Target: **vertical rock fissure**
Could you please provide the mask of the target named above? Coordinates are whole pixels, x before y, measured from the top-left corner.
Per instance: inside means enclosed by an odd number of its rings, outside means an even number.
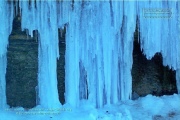
[[[66,30],[64,29],[59,29],[58,32],[59,30],[58,34],[59,32],[59,51],[60,57],[57,61],[57,74],[58,88],[59,100],[61,103],[62,104],[66,103],[65,102],[64,94],[65,92],[65,53],[66,47],[65,38],[65,34]]]

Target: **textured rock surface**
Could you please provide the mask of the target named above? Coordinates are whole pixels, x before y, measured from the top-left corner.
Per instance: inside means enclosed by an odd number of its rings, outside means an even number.
[[[36,102],[35,104],[36,98],[35,87],[37,84],[37,74],[38,64],[37,60],[38,48],[37,50],[38,43],[33,40],[17,40],[11,39],[9,40],[9,44],[7,56],[8,65],[7,63],[6,83],[7,81],[6,87],[7,99],[7,103],[11,106],[20,106],[27,107],[27,108],[35,106]]]
[[[162,58],[161,54],[157,53],[152,59],[153,60],[147,60],[145,56],[142,53],[140,49],[140,47],[137,41],[134,42],[133,61],[132,74],[133,84],[132,88],[138,95],[143,96],[148,95],[146,94],[151,94],[159,96],[161,95],[177,93],[175,75],[175,71],[169,70],[169,68],[162,65]]]
[[[9,43],[7,55],[7,62],[6,83],[6,87],[7,103],[12,107],[23,106],[21,107],[29,108],[34,107],[36,104],[36,97],[35,86],[37,86],[37,81],[38,61],[38,44],[36,40],[35,42],[35,39],[30,37],[26,35],[26,33],[21,31],[21,27],[20,20],[19,16],[14,19],[13,23],[13,30],[10,36],[9,37]]]

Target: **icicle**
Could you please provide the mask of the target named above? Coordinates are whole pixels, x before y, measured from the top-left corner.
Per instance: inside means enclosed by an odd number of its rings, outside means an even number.
[[[2,0],[0,2],[0,9],[1,7],[0,12],[1,16],[0,18],[1,24],[2,22],[0,29],[0,109],[5,108],[6,106],[6,82],[5,77],[6,71],[7,59],[6,55],[8,42],[8,38],[12,30],[13,13],[13,6],[12,2],[9,2]]]
[[[6,53],[5,55],[1,55],[0,58],[0,67],[1,65],[0,72],[0,109],[7,107],[6,106],[6,91],[5,93],[6,89],[6,82],[5,78],[6,70],[7,60],[6,62],[7,57],[6,59]]]
[[[160,52],[161,50],[161,45],[160,47],[161,39],[161,30],[162,32],[161,26],[162,20],[164,23],[163,19],[159,18],[159,19],[153,16],[150,18],[151,17],[149,13],[148,15],[148,12],[153,10],[157,8],[160,9],[162,8],[162,2],[152,2],[146,1],[148,2],[139,2],[139,6],[138,4],[139,9],[138,14],[139,12],[140,29],[140,35],[141,49],[143,49],[143,53],[146,55],[147,59],[151,59],[154,55],[156,52]],[[152,15],[154,15],[153,13]]]
[[[58,50],[59,52],[58,45],[58,36],[57,21],[55,14],[56,16],[56,6],[55,2],[42,2],[36,7],[40,8],[39,11],[40,23],[39,23],[37,28],[39,32],[40,36],[39,49],[39,76],[38,85],[39,83],[40,105],[50,108],[55,108],[59,107],[60,103],[59,104],[57,85],[57,74],[56,70],[57,64],[57,58],[59,55]]]
[[[178,1],[177,4],[177,17],[178,25],[177,23],[179,30],[177,34],[178,34],[178,37],[176,41],[178,42],[174,45],[177,46],[174,48],[176,48],[175,52],[177,52],[176,55],[177,53],[177,57],[173,56],[176,58],[176,67],[177,65],[176,74],[176,84],[178,92],[179,95],[180,93],[180,45],[179,47],[180,43],[180,33],[179,35],[180,29],[180,4]]]
[[[131,72],[133,60],[132,59],[133,45],[134,35],[136,24],[136,7],[135,9],[136,2],[132,1],[130,2],[124,2],[124,6],[123,21],[121,30],[122,29],[123,29],[122,34],[120,48],[121,56],[119,56],[122,61],[120,61],[120,74],[121,80],[120,78],[121,84],[121,100],[126,100],[130,98],[131,98],[132,90],[132,81]],[[128,13],[130,12],[131,14]]]
[[[178,93],[180,93],[180,69],[176,70],[176,82]]]
[[[79,14],[81,7],[80,9],[78,4],[76,4],[77,6],[77,11],[72,12],[71,15],[71,17],[74,19],[70,19],[69,23],[66,27],[66,51],[65,58],[66,62],[65,67],[66,72],[65,79],[65,99],[67,103],[73,106],[79,106],[79,81],[80,77],[79,72],[79,52],[79,34],[80,34],[78,30],[79,24],[81,22],[77,22],[75,21],[79,21],[79,17],[75,17]]]

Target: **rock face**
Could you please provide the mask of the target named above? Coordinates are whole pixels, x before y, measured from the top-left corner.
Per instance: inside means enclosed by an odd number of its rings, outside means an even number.
[[[36,96],[35,90],[35,86],[37,86],[37,78],[38,64],[37,59],[38,49],[38,43],[33,40],[15,40],[10,39],[9,42],[9,44],[7,56],[8,65],[7,63],[6,83],[7,103],[11,106],[22,106],[27,108],[35,106]]]
[[[38,41],[31,37],[26,35],[26,33],[21,31],[21,27],[19,15],[14,19],[13,24],[13,30],[10,36],[9,37],[9,45],[7,49],[8,50],[7,55],[6,84],[6,90],[7,102],[10,107],[16,107],[21,106],[25,108],[31,108],[35,106],[36,104],[36,93],[35,88],[37,85],[38,64]]]
[[[177,93],[175,75],[175,71],[169,70],[169,68],[162,65],[162,58],[161,54],[157,53],[151,60],[147,60],[145,56],[142,53],[140,49],[140,46],[137,41],[134,42],[133,61],[132,74],[133,84],[132,88],[134,92],[141,96],[144,96],[148,94],[152,94],[158,96],[170,94]]]

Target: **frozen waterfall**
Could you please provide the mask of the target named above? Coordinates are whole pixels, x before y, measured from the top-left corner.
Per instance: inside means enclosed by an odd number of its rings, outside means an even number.
[[[58,39],[58,28],[66,28],[66,44],[65,69],[66,73],[65,78],[65,102],[75,107],[79,106],[80,100],[87,99],[97,107],[101,107],[106,104],[111,104],[116,103],[121,100],[126,100],[131,99],[132,83],[131,71],[133,62],[133,58],[132,58],[134,34],[136,25],[138,25],[140,36],[139,41],[143,52],[149,60],[158,52],[161,52],[163,57],[163,65],[167,65],[177,71],[176,75],[178,92],[180,93],[180,9],[180,2],[176,1],[167,2],[169,1],[145,1],[147,2],[133,0],[129,1],[115,1],[111,0],[107,1],[78,1],[53,1],[47,0],[39,1],[31,0],[31,2],[25,1],[20,1],[15,3],[2,0],[0,2],[1,23],[0,32],[0,105],[2,109],[6,104],[5,84],[6,64],[6,55],[8,43],[8,37],[11,32],[14,13],[14,6],[17,4],[20,9],[22,22],[21,30],[29,30],[29,35],[33,36],[33,30],[37,30],[39,34],[39,42],[38,61],[39,65],[38,74],[38,84],[40,103],[41,106],[47,108],[56,108],[61,106],[58,98],[57,81],[57,74],[56,69],[59,56]],[[172,18],[147,18],[145,12],[147,12],[151,9],[156,9],[169,10],[166,14],[170,14]]]

